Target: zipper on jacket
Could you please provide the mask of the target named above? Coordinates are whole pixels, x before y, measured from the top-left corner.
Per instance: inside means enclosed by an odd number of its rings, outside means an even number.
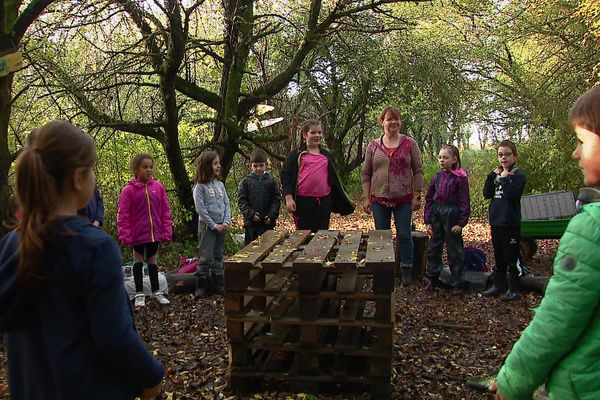
[[[148,212],[150,224],[151,241],[153,242],[155,241],[153,225],[153,221],[151,213],[151,205],[149,197],[148,189],[147,188],[148,184],[146,183],[144,187],[147,201]]]

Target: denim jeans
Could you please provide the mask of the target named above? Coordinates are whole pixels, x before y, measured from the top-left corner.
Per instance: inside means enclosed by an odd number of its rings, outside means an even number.
[[[384,230],[391,229],[391,218],[393,213],[399,245],[400,257],[400,268],[412,268],[414,255],[414,247],[411,232],[412,204],[410,203],[402,204],[398,207],[392,208],[374,202],[372,205],[373,214],[375,222],[375,226],[377,230]]]

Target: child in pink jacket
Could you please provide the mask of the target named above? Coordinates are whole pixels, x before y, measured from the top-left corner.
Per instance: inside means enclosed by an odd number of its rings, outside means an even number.
[[[149,154],[138,154],[131,160],[130,167],[135,177],[123,188],[118,200],[118,208],[117,223],[119,240],[125,245],[132,246],[134,259],[133,272],[136,291],[134,303],[136,307],[145,307],[145,297],[143,287],[143,260],[147,263],[153,297],[161,304],[165,305],[171,303],[159,289],[158,274],[158,267],[156,263],[156,257],[159,243],[171,241],[172,235],[171,210],[164,186],[157,180],[152,177],[154,160]]]

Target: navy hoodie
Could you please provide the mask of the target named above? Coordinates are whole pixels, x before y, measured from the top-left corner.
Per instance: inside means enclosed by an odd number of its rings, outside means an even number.
[[[520,200],[523,194],[526,181],[525,176],[514,164],[510,170],[513,174],[506,177],[502,177],[493,171],[489,173],[484,184],[483,193],[484,198],[491,199],[489,210],[489,221],[491,226],[512,227],[516,228],[521,226],[521,215]]]
[[[0,242],[0,332],[4,332],[8,363],[10,399],[131,399],[140,394],[143,388],[156,386],[164,377],[164,368],[149,353],[136,332],[131,307],[124,289],[120,253],[114,241],[105,233],[76,216],[60,219],[55,225],[54,234],[45,241],[47,251],[42,280],[34,286],[24,286],[20,280],[17,253],[19,238],[16,230],[8,234]]]

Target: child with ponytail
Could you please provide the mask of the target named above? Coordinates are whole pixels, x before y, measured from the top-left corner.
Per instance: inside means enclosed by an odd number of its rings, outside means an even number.
[[[96,399],[151,399],[160,393],[164,369],[146,349],[136,331],[132,312],[123,283],[120,252],[114,241],[105,233],[77,216],[77,210],[86,205],[94,192],[96,151],[94,141],[80,129],[65,121],[53,121],[34,131],[33,136],[16,161],[15,176],[19,218],[16,228],[0,241],[0,332],[5,332],[8,366],[8,376],[11,399],[50,399],[63,398]]]

